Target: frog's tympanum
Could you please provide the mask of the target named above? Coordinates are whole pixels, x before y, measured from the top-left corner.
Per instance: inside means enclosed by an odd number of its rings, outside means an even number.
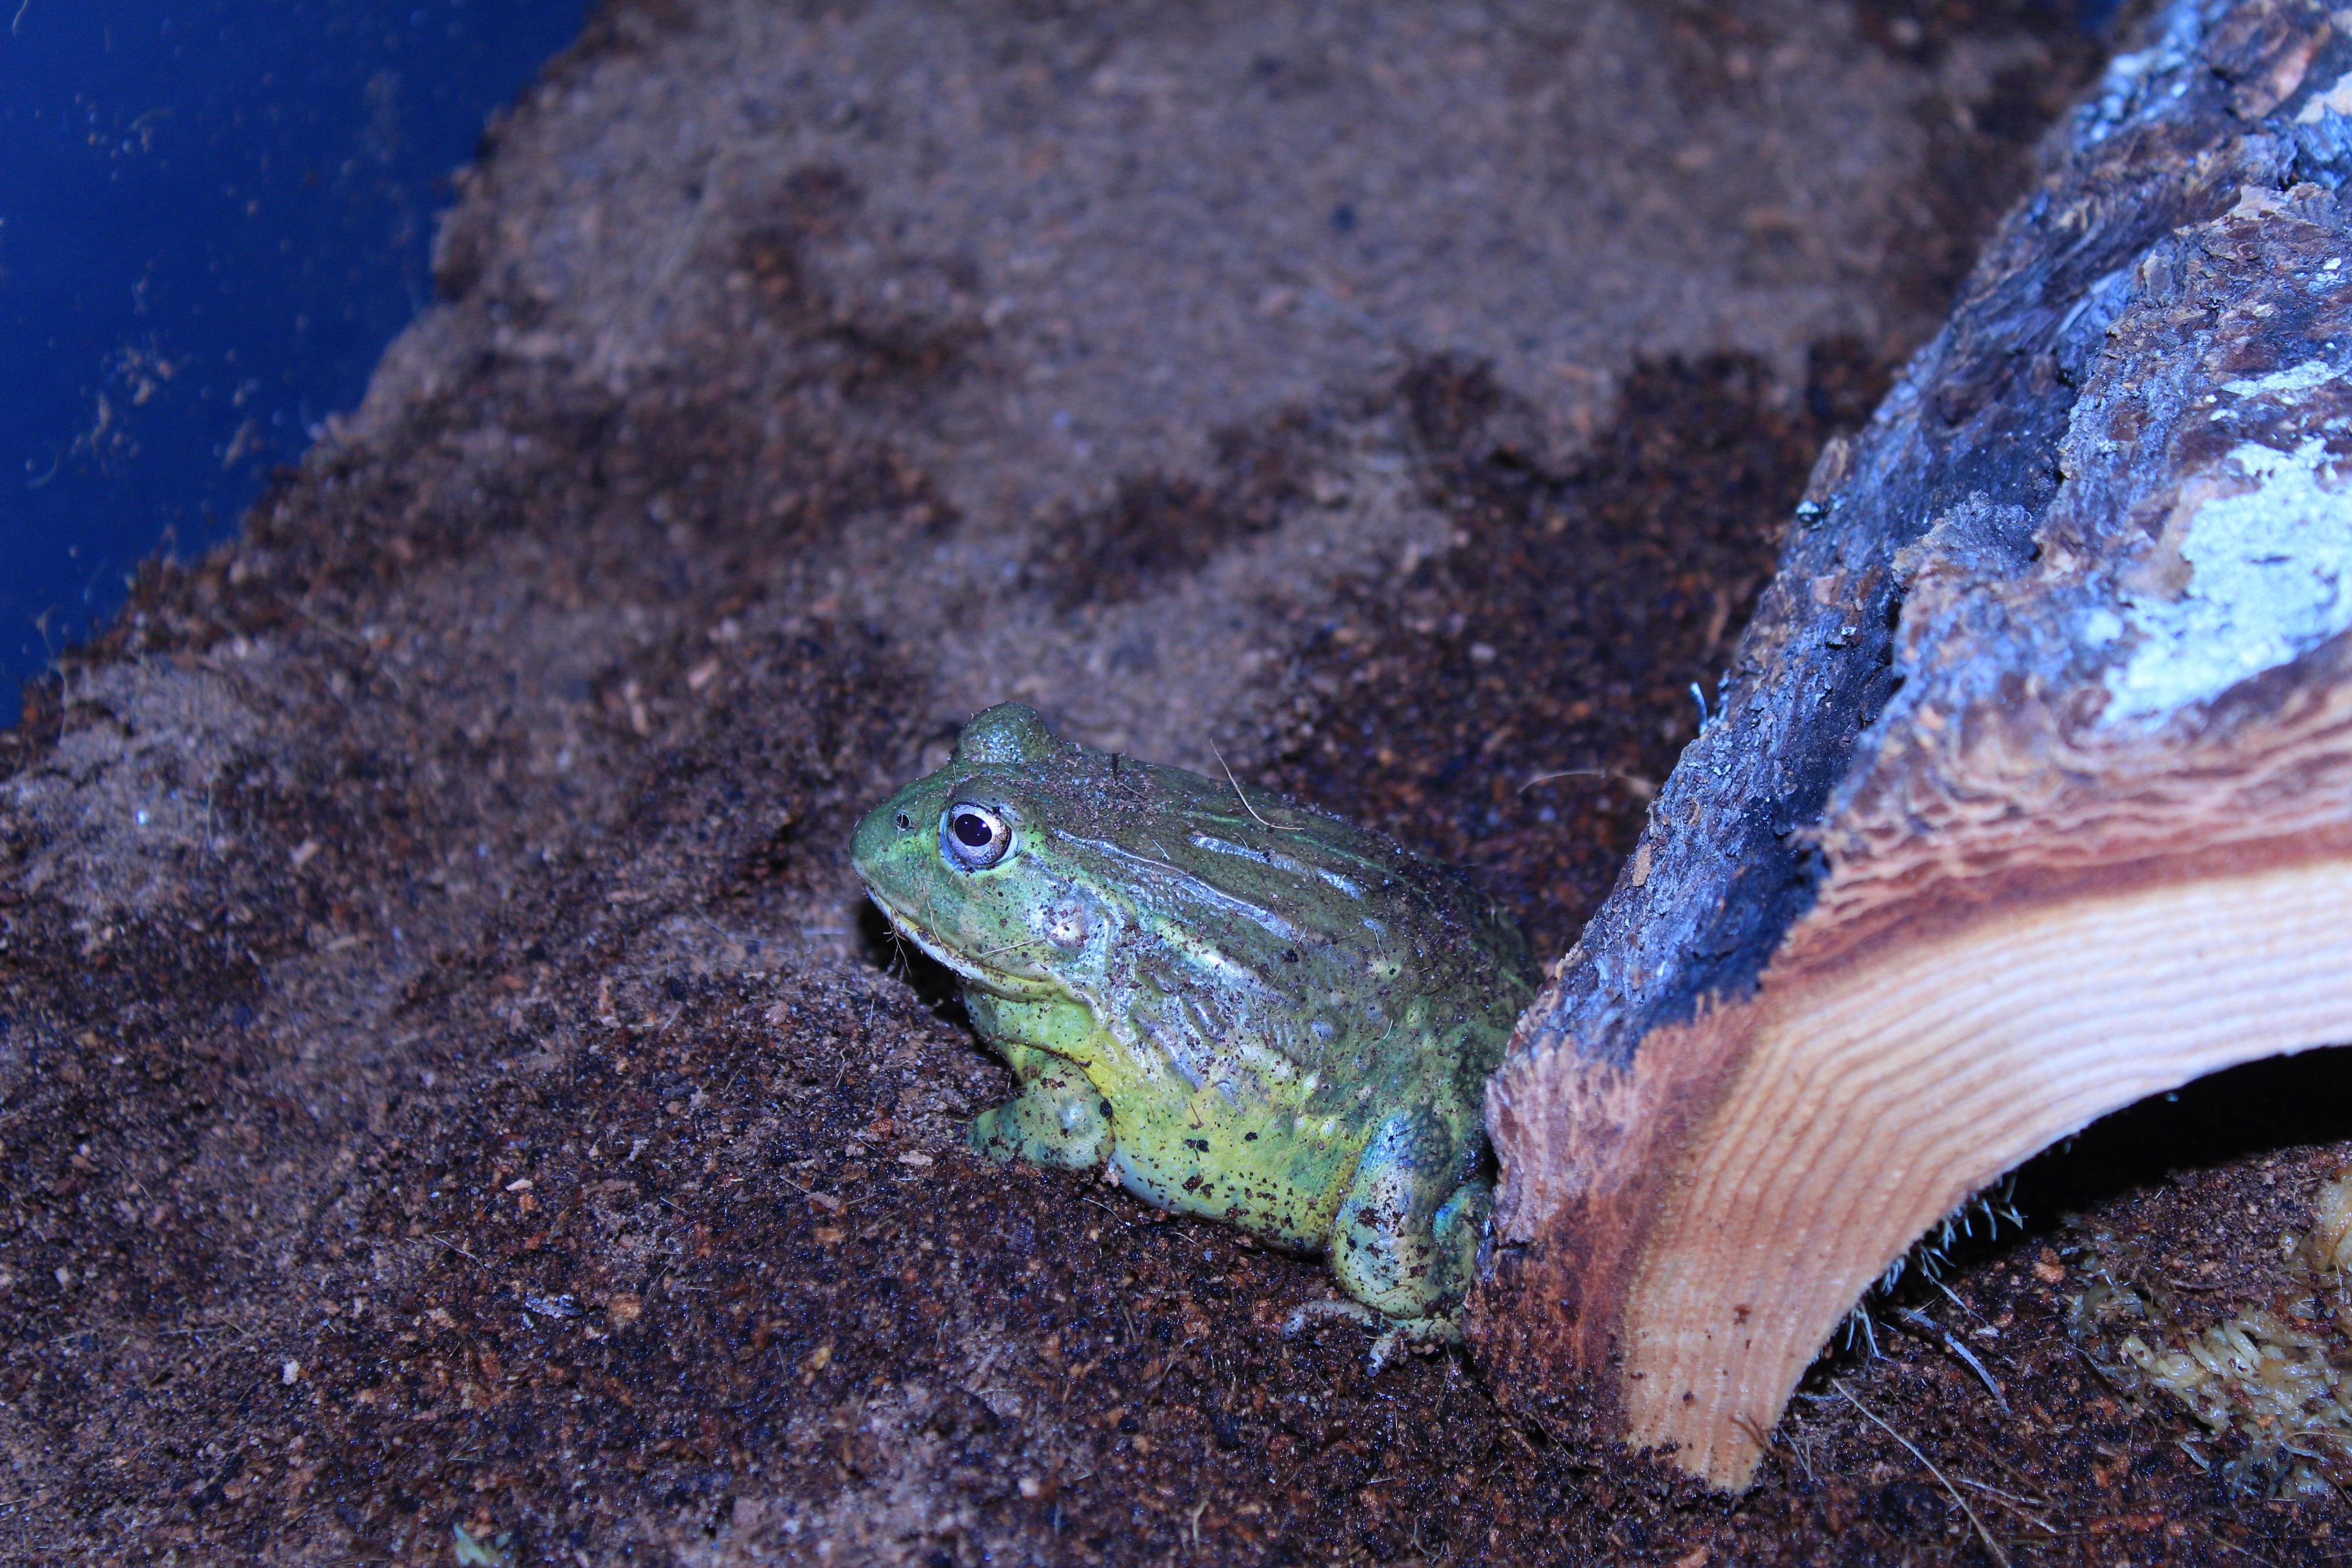
[[[1481,1122],[1482,1089],[1533,988],[1527,947],[1510,921],[1457,874],[1317,810],[1238,785],[1059,741],[1031,709],[1003,704],[971,719],[946,767],[905,787],[859,825],[852,850],[856,872],[897,928],[958,974],[971,1022],[1011,1067],[1022,1091],[970,1124],[970,1141],[986,1154],[1068,1168],[1103,1167],[1149,1203],[1224,1220],[1286,1248],[1324,1254],[1352,1302],[1333,1307],[1386,1326],[1375,1360],[1406,1339],[1453,1337],[1490,1199]]]

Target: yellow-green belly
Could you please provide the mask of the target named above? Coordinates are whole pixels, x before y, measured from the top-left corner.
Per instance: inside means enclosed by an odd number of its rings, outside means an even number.
[[[1113,1106],[1113,1166],[1125,1188],[1154,1205],[1222,1220],[1285,1246],[1308,1251],[1322,1248],[1329,1239],[1334,1218],[1367,1145],[1368,1130],[1360,1121],[1313,1103],[1234,1104],[1213,1087],[1193,1092],[1181,1081],[1143,1083],[1103,1062],[1087,1066],[1088,1079]]]

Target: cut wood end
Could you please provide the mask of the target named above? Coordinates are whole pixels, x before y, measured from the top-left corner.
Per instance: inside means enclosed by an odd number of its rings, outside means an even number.
[[[2340,346],[2352,317],[2341,193],[2288,181],[2284,126],[2252,134],[2244,114],[2285,113],[2330,29],[2325,7],[2164,3],[2130,102],[2071,120],[2041,185],[1993,238],[1943,332],[1916,358],[1866,430],[1825,455],[1735,661],[1730,696],[1664,785],[1633,859],[1488,1083],[1488,1126],[1504,1166],[1489,1268],[1473,1299],[1469,1332],[1514,1404],[1653,1446],[1720,1486],[1747,1482],[1805,1364],[1883,1268],[1972,1190],[2098,1115],[2220,1068],[2352,1036],[2352,643],[2339,592],[2352,515],[2337,438],[2352,408]]]
[[[1599,1379],[1634,1445],[1675,1448],[1673,1462],[1727,1490],[1747,1485],[1796,1382],[1841,1320],[1895,1258],[1971,1194],[2031,1155],[2108,1112],[2231,1064],[2352,1039],[2352,856],[2279,864],[2249,853],[2227,870],[1986,912],[1920,941],[1882,940],[1809,964],[1792,943],[1748,1003],[1647,1038],[1638,1076],[1561,1063],[1499,1082],[1493,1121],[1507,1175],[1502,1235],[1554,1247],[1539,1271],[1576,1274],[1559,1292],[1575,1306],[1533,1326],[1522,1312],[1507,1347],[1491,1323],[1479,1326],[1505,1376],[1557,1377],[1567,1363]],[[1651,1140],[1663,1104],[1679,1106],[1688,1132]]]

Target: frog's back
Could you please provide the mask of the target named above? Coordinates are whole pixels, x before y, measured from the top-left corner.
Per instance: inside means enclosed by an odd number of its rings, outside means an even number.
[[[1474,1104],[1534,986],[1526,944],[1507,917],[1461,874],[1318,810],[1228,781],[1123,760],[1116,781],[1107,773],[1079,782],[1092,795],[1084,827],[1057,829],[1057,847],[1097,888],[1116,888],[1129,906],[1131,940],[1107,968],[1105,1007],[1163,1040],[1185,1032],[1263,1045],[1294,1072],[1336,1087],[1401,1086],[1404,1079]]]

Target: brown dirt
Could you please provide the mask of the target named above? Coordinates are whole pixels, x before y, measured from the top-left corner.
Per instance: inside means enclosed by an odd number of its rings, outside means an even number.
[[[2326,1057],[2185,1091],[2028,1172],[2033,1232],[1958,1257],[1953,1290],[1905,1298],[1968,1339],[2004,1385],[2008,1414],[1927,1329],[1882,1326],[1880,1359],[1826,1362],[1748,1498],[1712,1499],[1650,1461],[1512,1418],[1458,1357],[1365,1375],[1360,1333],[1283,1338],[1283,1314],[1328,1289],[1321,1270],[1081,1180],[982,1165],[959,1151],[957,1123],[1004,1087],[929,975],[895,973],[841,860],[850,822],[989,699],[1025,696],[1084,738],[1179,762],[1234,764],[1473,867],[1556,953],[1603,890],[1730,647],[1820,441],[1864,417],[1891,362],[1931,328],[1976,228],[2022,184],[2032,134],[2071,95],[2092,52],[2034,7],[1747,4],[1644,7],[614,7],[495,132],[440,247],[446,301],[390,352],[368,401],[213,559],[150,574],[121,622],[34,695],[0,781],[0,1552],[12,1561],[454,1562],[458,1525],[517,1562],[1915,1562],[1982,1557],[1933,1474],[1833,1390],[1833,1378],[1958,1480],[2014,1562],[2324,1561],[2343,1505],[2273,1500],[2176,1458],[2183,1418],[2103,1383],[2098,1332],[2069,1318],[2087,1270],[2166,1271],[2210,1285],[2215,1317],[2276,1287],[2277,1234],[2347,1155],[2341,1123],[2261,1109],[2346,1103]]]

